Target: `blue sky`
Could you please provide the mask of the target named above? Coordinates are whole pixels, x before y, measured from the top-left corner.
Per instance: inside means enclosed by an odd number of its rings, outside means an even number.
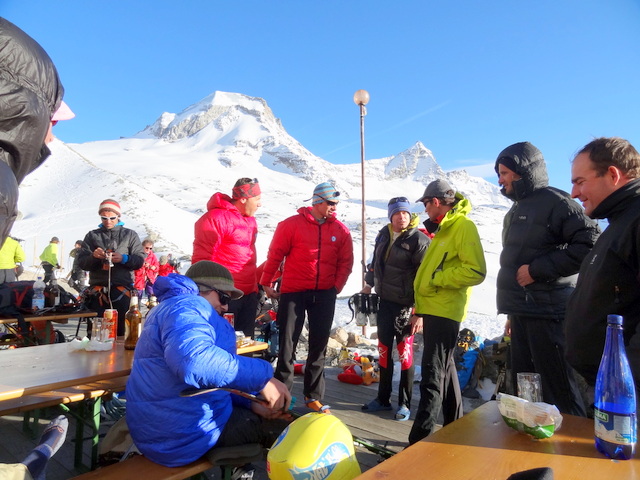
[[[266,1],[144,0],[112,2],[85,0],[3,0],[0,13],[39,41],[56,63],[66,89],[65,99],[78,116],[72,121],[59,123],[53,132],[63,141],[73,143],[132,136],[165,112],[178,112],[218,89],[264,98],[290,134],[316,155],[336,164],[360,162],[359,112],[351,97],[357,89],[368,89],[371,98],[366,119],[366,159],[395,155],[421,140],[446,170],[492,163],[503,148],[517,141],[529,140],[545,153],[552,185],[570,190],[570,161],[577,150],[596,136],[623,136],[640,148],[640,0],[457,1]]]

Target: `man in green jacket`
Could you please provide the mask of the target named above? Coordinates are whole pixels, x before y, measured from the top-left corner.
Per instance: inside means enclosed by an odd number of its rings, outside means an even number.
[[[45,273],[44,280],[45,284],[49,284],[49,283],[53,276],[53,268],[59,269],[60,267],[58,260],[58,245],[59,241],[58,237],[53,236],[48,246],[44,250],[40,256],[40,259]]]
[[[417,202],[422,202],[429,217],[424,223],[427,231],[435,234],[417,273],[414,283],[416,308],[412,318],[413,332],[424,329],[424,342],[420,388],[421,397],[412,429],[409,435],[409,441],[412,445],[433,432],[441,407],[445,426],[463,415],[461,395],[453,355],[461,322],[466,315],[471,286],[481,284],[486,275],[486,265],[483,251],[476,225],[467,217],[471,210],[470,202],[443,180],[436,180],[428,185],[423,195]]]

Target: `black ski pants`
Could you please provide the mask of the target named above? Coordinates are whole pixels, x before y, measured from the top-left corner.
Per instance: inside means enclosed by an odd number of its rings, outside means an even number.
[[[337,293],[335,288],[324,290],[308,290],[300,292],[286,293],[281,293],[277,317],[277,322],[279,329],[279,352],[277,365],[274,376],[285,384],[291,392],[293,385],[294,363],[297,344],[305,322],[305,315],[308,316],[309,340],[308,355],[304,375],[304,396],[318,400],[323,398],[325,388],[324,373],[324,368],[326,349],[333,321]]]
[[[433,433],[441,409],[444,417],[443,426],[453,422],[463,415],[461,392],[454,360],[454,350],[457,343],[460,322],[445,318],[426,314],[423,318],[423,327],[424,343],[420,389],[421,396],[414,423],[409,435],[409,443],[413,444]]]

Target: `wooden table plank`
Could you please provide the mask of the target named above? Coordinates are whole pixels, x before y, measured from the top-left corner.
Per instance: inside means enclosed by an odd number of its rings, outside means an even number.
[[[0,351],[0,401],[62,388],[125,376],[130,374],[133,360],[133,351],[125,350],[123,345],[117,343],[112,350],[98,352],[72,351],[67,343],[61,343],[50,345],[46,345]]]
[[[511,474],[534,468],[552,467],[556,479],[572,479],[612,478],[640,479],[640,460],[636,458],[628,461],[612,461],[597,452],[594,446],[593,431],[593,420],[568,415],[564,415],[562,428],[549,439],[538,440],[510,428],[503,422],[495,402],[489,402],[387,460],[364,473],[359,479],[401,478],[405,480],[423,479],[427,473],[430,478],[446,478],[450,480],[466,480],[470,478],[497,479],[504,480]]]

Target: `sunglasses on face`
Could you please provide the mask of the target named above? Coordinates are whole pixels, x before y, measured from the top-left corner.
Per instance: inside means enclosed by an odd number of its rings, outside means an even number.
[[[111,217],[104,216],[102,216],[100,217],[102,221],[108,221],[106,220],[114,221],[119,217],[115,216]]]
[[[153,247],[144,247],[145,250],[153,250]]]
[[[335,206],[339,203],[335,201],[328,200],[325,198],[320,196],[321,199],[324,200],[327,205],[331,206]],[[335,196],[339,196],[339,191],[338,193],[337,192]]]
[[[226,293],[214,288],[211,289],[216,292],[218,294],[220,303],[223,307],[224,306],[229,304],[231,300],[231,296],[227,293]]]

